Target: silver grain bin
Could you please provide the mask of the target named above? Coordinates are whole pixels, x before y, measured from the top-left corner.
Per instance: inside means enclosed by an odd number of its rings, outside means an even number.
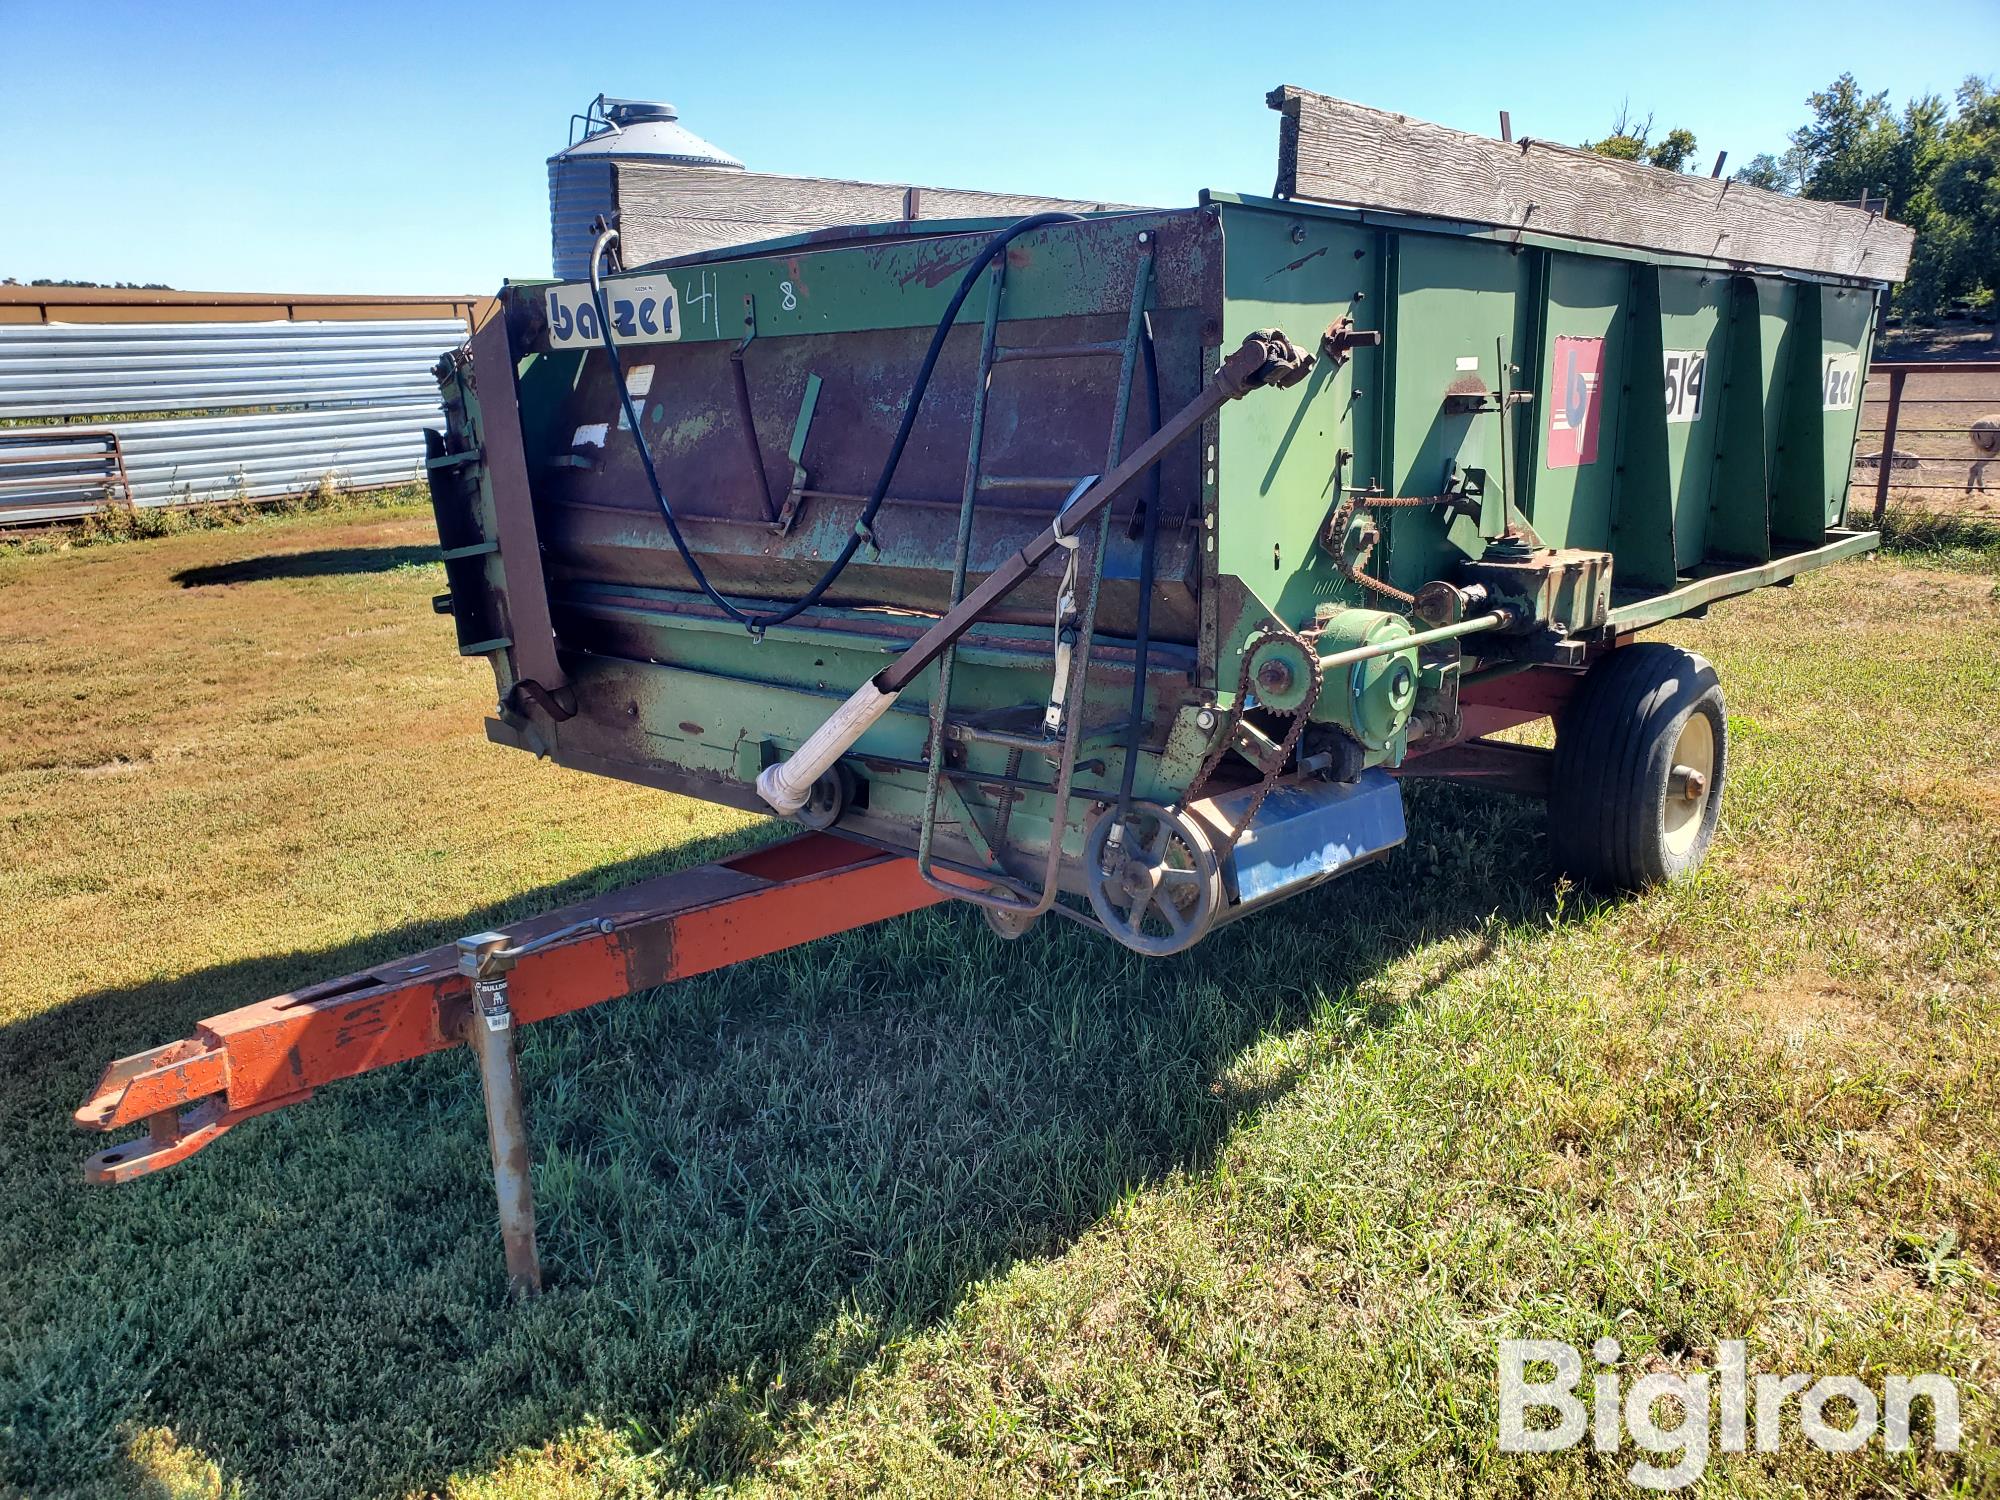
[[[548,161],[554,276],[567,280],[586,277],[594,225],[600,216],[615,222],[616,206],[615,163],[640,160],[734,172],[744,171],[744,164],[680,125],[676,108],[667,102],[608,98],[600,94],[583,114],[571,117],[571,143]]]

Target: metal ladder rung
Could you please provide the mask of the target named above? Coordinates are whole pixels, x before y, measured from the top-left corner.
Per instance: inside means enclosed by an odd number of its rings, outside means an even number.
[[[980,490],[1022,491],[1070,491],[1093,476],[992,476],[982,475],[975,481]]]
[[[1099,357],[1123,357],[1124,341],[996,348],[993,353],[992,364],[1023,360],[1044,360]]]
[[[1101,512],[1089,554],[1091,571],[1081,605],[1059,591],[1055,665],[1067,664],[1048,704],[1017,705],[958,720],[950,712],[956,645],[948,645],[939,658],[925,762],[926,783],[915,862],[922,877],[936,888],[1030,919],[1055,905],[1077,754],[1085,744],[1127,736],[1129,724],[1085,725],[1084,690],[1104,568],[1111,512]],[[1155,266],[1150,234],[1142,234],[1125,337],[1118,341],[1002,347],[996,342],[1007,260],[998,258],[989,272],[978,382],[974,394],[951,591],[953,607],[964,598],[976,497],[983,491],[1079,493],[1098,476],[988,476],[981,472],[987,398],[993,366],[1008,361],[1118,357],[1121,367],[1114,396],[1105,468],[1114,467],[1123,452],[1126,415],[1147,329],[1144,309]],[[978,830],[976,817],[954,789],[974,845],[991,867],[979,872],[935,857],[931,843],[939,821],[940,792],[962,781],[1007,788],[990,839]],[[1004,863],[1009,815],[1022,794],[1052,796],[1056,809],[1039,891],[1008,873]],[[996,775],[946,765],[946,738],[962,744],[984,742],[1005,749],[1008,769]],[[1046,784],[1016,776],[1023,755],[1046,755],[1055,771]],[[986,879],[994,888],[983,894],[944,882],[933,866]],[[1060,715],[1061,729],[1051,737],[1043,723],[1050,715]],[[1066,568],[1076,570],[1078,553],[1072,549]]]
[[[946,736],[959,743],[986,743],[1031,753],[1044,753],[1062,748],[1062,736],[1049,736],[1043,729],[1044,705],[1025,704],[987,710],[946,722]]]

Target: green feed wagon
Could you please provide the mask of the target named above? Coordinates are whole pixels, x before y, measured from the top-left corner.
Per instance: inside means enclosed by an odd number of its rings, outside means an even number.
[[[1545,796],[1558,866],[1604,887],[1637,887],[1691,870],[1711,842],[1729,761],[1721,687],[1700,656],[1641,638],[1647,628],[1875,546],[1843,523],[1860,394],[1880,295],[1907,267],[1910,232],[1875,215],[1604,159],[1540,141],[1489,140],[1282,88],[1279,184],[1270,198],[1208,193],[1189,209],[857,225],[624,267],[614,224],[598,234],[589,280],[511,284],[473,340],[439,367],[448,419],[428,462],[461,651],[490,658],[499,691],[490,737],[574,768],[785,816],[902,854],[1010,936],[1053,909],[1153,954],[1390,851],[1405,837],[1400,782],[1439,775]],[[1547,715],[1557,723],[1553,752],[1492,738]]]

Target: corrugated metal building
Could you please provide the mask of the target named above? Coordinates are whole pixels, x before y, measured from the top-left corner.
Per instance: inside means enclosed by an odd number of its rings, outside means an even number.
[[[0,526],[74,518],[108,503],[163,505],[277,497],[331,482],[360,489],[421,478],[425,428],[440,424],[433,368],[441,353],[463,341],[479,303],[471,298],[288,296],[0,286]]]

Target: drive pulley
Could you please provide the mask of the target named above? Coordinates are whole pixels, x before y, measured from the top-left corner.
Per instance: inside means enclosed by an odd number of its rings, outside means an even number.
[[[1211,843],[1199,824],[1185,812],[1146,802],[1132,802],[1121,817],[1115,807],[1106,807],[1087,826],[1083,861],[1088,899],[1100,923],[1125,946],[1154,957],[1178,952],[1197,942],[1213,925],[1226,900],[1220,866]]]

